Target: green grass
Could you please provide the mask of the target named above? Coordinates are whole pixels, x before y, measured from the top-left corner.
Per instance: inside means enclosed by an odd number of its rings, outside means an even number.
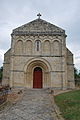
[[[80,120],[80,90],[75,90],[77,91],[73,91],[66,93],[61,94],[54,97],[56,103],[59,107],[63,117],[66,119],[64,120]]]

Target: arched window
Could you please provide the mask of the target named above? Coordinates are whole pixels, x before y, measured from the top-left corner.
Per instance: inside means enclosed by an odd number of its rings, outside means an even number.
[[[17,54],[21,55],[23,52],[23,44],[22,40],[18,40],[16,44],[15,45],[15,54]]]
[[[31,40],[27,40],[25,44],[26,48],[26,54],[31,55],[32,53],[32,41]]]
[[[44,53],[46,55],[50,55],[50,41],[48,40],[46,40],[43,45],[44,49],[43,47]]]
[[[39,51],[40,51],[41,43],[38,39],[36,42],[36,50]]]
[[[55,56],[59,56],[61,51],[60,46],[61,48],[59,41],[55,40],[53,43],[53,52]]]

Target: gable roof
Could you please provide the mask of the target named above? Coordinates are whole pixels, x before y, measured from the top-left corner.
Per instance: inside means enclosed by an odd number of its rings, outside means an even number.
[[[13,30],[13,33],[11,34],[44,34],[42,33],[47,34],[65,34],[65,30],[63,30],[63,29],[52,24],[44,20],[40,19],[35,19],[37,20],[34,20],[17,28]]]

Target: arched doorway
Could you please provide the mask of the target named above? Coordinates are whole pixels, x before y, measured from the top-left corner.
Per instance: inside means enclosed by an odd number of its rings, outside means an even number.
[[[42,88],[42,69],[40,67],[36,67],[33,72],[33,88]]]
[[[40,88],[47,88],[51,87],[51,76],[50,72],[52,69],[49,63],[44,59],[38,58],[33,59],[29,60],[25,66],[24,67],[24,82],[26,87],[29,88],[38,88],[40,87],[36,87],[32,84],[34,84],[35,77],[34,79],[34,74],[37,74],[35,73],[34,72],[36,67],[37,67],[41,68],[42,74],[42,84]]]

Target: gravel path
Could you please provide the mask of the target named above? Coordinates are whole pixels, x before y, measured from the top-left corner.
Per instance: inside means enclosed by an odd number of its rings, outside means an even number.
[[[21,100],[14,105],[7,111],[3,112],[5,113],[0,114],[0,120],[58,120],[56,116],[56,115],[53,102],[52,103],[52,99],[53,99],[49,93],[49,91],[45,89],[27,89],[29,90],[25,90],[24,93],[24,97],[21,99],[23,100]]]

